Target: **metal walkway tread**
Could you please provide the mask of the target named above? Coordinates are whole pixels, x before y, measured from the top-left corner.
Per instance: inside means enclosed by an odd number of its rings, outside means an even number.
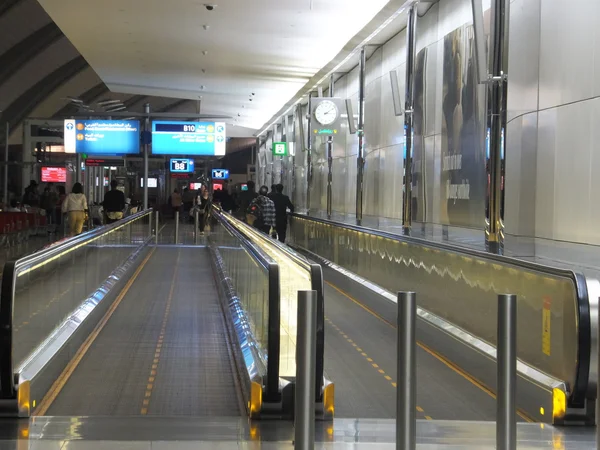
[[[357,417],[379,419],[393,419],[396,415],[396,329],[376,317],[330,285],[326,284],[325,297],[325,373],[335,382],[336,396],[335,417],[340,418]],[[495,399],[420,347],[417,353],[417,418],[441,420],[495,420],[496,410]]]
[[[240,416],[240,406],[225,331],[225,322],[219,305],[207,248],[157,248],[113,314],[46,413],[53,416],[131,416],[140,415],[173,416]]]

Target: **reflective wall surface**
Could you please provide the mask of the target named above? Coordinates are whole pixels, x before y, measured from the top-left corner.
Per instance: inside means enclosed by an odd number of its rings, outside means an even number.
[[[545,274],[533,269],[524,269],[512,264],[440,249],[432,246],[407,242],[331,225],[308,218],[293,217],[291,227],[294,244],[318,255],[381,286],[390,292],[405,291],[417,291],[419,307],[435,314],[492,345],[496,345],[497,309],[497,294],[506,292],[518,295],[518,356],[524,362],[572,386],[576,375],[578,344],[578,326],[577,295],[572,277]],[[544,318],[552,324],[544,328]]]
[[[600,50],[600,41],[595,19],[600,16],[600,1],[581,1],[576,8],[565,0],[512,0],[510,4],[510,36],[505,218],[506,231],[509,236],[537,238],[600,245],[600,230],[595,224],[600,218],[596,197],[600,183],[600,134],[596,125],[600,119],[600,64],[595,56]],[[413,184],[413,222],[468,228],[482,233],[485,226],[485,201],[484,92],[475,79],[471,2],[467,0],[441,0],[434,4],[421,4],[417,28],[417,55],[415,81],[415,138]],[[389,71],[397,70],[401,98],[404,102],[406,35],[404,30],[376,50],[368,48],[365,111],[365,145],[364,215],[400,220],[402,211],[404,139],[403,118],[394,116]],[[288,139],[296,143],[296,156],[273,163],[269,141],[262,149],[266,184],[282,179],[287,189],[300,210],[324,211],[326,207],[327,168],[325,138],[313,138],[312,166],[313,176],[309,177],[308,159],[300,138],[298,119],[290,116]],[[333,151],[333,210],[335,214],[355,215],[357,137],[348,133],[345,123],[344,132],[335,136]],[[358,72],[356,68],[335,81],[335,96],[352,100],[355,115],[358,111]],[[537,246],[536,256],[554,258],[546,246]],[[484,27],[489,32],[489,2],[484,2]],[[306,137],[308,132],[306,118],[303,123]],[[275,134],[280,138],[282,125]],[[310,205],[306,193],[311,190]]]

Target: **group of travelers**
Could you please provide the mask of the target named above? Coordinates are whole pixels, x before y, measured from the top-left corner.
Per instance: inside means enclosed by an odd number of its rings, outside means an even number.
[[[209,223],[211,203],[218,204],[222,210],[234,214],[239,218],[264,233],[278,239],[282,243],[286,241],[288,218],[287,211],[294,212],[294,207],[289,197],[283,193],[285,187],[281,184],[272,185],[270,193],[267,186],[261,186],[256,193],[254,181],[246,182],[247,190],[242,191],[235,196],[230,194],[227,184],[223,185],[222,189],[215,190],[211,200],[208,190],[203,186],[199,192],[192,191],[187,188],[183,190],[183,194],[177,189],[171,194],[170,203],[173,211],[179,211],[180,220],[187,221],[193,221],[196,213],[198,214],[200,233],[204,232]]]
[[[38,212],[42,215],[46,215],[49,233],[55,232],[58,225],[62,225],[65,216],[68,222],[70,235],[74,236],[81,233],[89,217],[90,210],[82,184],[78,182],[73,185],[71,193],[67,195],[64,186],[47,184],[40,195],[39,190],[39,184],[33,179],[25,190],[21,202],[14,198],[10,200],[9,205],[3,209],[8,212]],[[118,182],[114,179],[111,183],[111,189],[107,192],[101,205],[102,216],[98,222],[110,224],[123,218],[127,209],[127,201],[123,192],[118,189]]]

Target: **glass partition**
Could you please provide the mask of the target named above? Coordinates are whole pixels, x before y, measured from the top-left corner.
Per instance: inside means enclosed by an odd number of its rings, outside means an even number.
[[[280,376],[292,378],[296,376],[296,346],[298,303],[298,291],[317,289],[322,300],[322,286],[314,286],[322,283],[321,279],[316,283],[313,279],[310,264],[297,257],[292,257],[289,251],[279,246],[279,244],[264,234],[227,214],[222,214],[223,218],[232,226],[240,232],[247,236],[266,254],[279,266],[280,276],[280,366],[279,370]],[[322,372],[320,374],[317,378],[322,378]]]
[[[6,312],[12,310],[10,315],[12,330],[12,367],[13,371],[22,365],[51,335],[86,299],[95,294],[104,281],[133,253],[149,239],[151,234],[151,211],[145,211],[132,216],[115,224],[97,229],[55,244],[39,252],[6,265],[2,282],[2,303],[3,321]],[[12,292],[12,299],[5,296],[7,292]]]

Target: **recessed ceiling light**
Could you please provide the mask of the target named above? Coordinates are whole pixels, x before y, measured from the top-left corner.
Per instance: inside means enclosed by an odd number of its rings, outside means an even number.
[[[203,24],[203,28],[204,30],[208,30],[210,29],[210,25],[206,25],[208,24],[204,25]]]
[[[201,85],[200,88],[202,90],[204,90],[205,89],[205,85]]]
[[[203,50],[205,51],[202,51],[202,54],[206,56],[209,52],[207,50]]]
[[[250,94],[253,96],[256,94],[253,92]]]
[[[206,73],[206,69],[201,69],[202,73]]]

